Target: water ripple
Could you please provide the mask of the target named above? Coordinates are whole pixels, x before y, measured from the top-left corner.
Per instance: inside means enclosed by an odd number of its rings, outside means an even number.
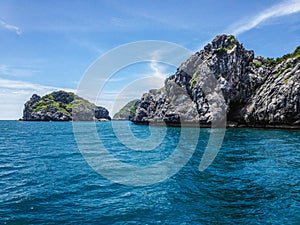
[[[37,123],[10,121],[0,121],[0,224],[93,224],[248,224],[299,224],[300,218],[300,131],[292,131],[249,129],[228,129],[221,149],[216,159],[208,169],[202,172],[197,170],[209,136],[209,129],[201,129],[201,134],[195,154],[188,163],[180,172],[164,182],[144,187],[129,187],[110,182],[95,172],[85,161],[77,148],[72,131],[72,123]],[[132,151],[118,142],[111,129],[109,123],[98,123],[99,135],[106,140],[106,146],[113,155],[124,162],[142,166],[162,160],[169,156],[179,141],[180,128],[169,129],[163,142],[153,151],[146,152]],[[129,126],[137,138],[149,135],[148,127],[131,125]],[[118,126],[127,126],[127,123],[120,122]]]

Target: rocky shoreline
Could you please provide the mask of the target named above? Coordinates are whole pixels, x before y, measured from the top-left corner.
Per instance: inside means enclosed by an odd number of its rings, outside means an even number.
[[[275,129],[284,130],[300,130],[300,125],[291,126],[289,125],[267,125],[269,124],[263,125],[246,125],[228,122],[224,127],[214,127],[217,128],[245,128],[254,129],[252,128],[259,129],[272,129],[277,130]],[[211,124],[202,124],[191,122],[187,122],[183,124],[179,123],[174,123],[154,122],[147,122],[131,121],[135,124],[137,125],[141,125],[150,126],[148,125],[154,126],[158,126],[179,127],[198,128],[210,128],[212,127]]]

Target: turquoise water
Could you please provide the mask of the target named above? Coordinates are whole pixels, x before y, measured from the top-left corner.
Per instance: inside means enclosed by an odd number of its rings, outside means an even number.
[[[74,223],[89,224],[300,224],[300,131],[245,129],[227,129],[222,147],[213,163],[203,172],[198,171],[198,167],[209,136],[209,129],[202,129],[197,148],[189,162],[175,175],[165,181],[147,186],[139,187],[127,186],[111,182],[94,171],[84,159],[76,144],[74,137],[72,123],[68,122],[34,122],[0,121],[0,224],[70,224]],[[169,156],[179,139],[180,128],[169,128],[163,142],[158,149],[146,152],[131,151],[118,142],[111,129],[111,122],[97,124],[97,128],[100,132],[99,136],[105,139],[105,145],[115,157],[122,161],[138,165],[145,165],[164,159]],[[131,131],[138,137],[149,137],[149,127],[130,124]],[[128,122],[117,122],[117,127],[127,126]],[[158,136],[162,128],[156,127]]]

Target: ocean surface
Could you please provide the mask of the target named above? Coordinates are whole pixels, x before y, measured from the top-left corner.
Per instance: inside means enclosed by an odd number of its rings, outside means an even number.
[[[227,129],[222,146],[212,164],[205,171],[199,171],[198,168],[210,134],[211,129],[200,129],[200,137],[193,155],[180,171],[169,178],[160,182],[144,186],[134,186],[115,183],[95,171],[85,159],[78,147],[75,139],[71,122],[40,122],[0,121],[0,224],[195,224],[300,224],[300,131],[249,129]],[[114,136],[111,122],[98,122],[95,127],[106,149],[121,162],[137,166],[145,166],[168,158],[178,143],[181,128],[167,128],[164,136],[160,133],[166,128],[152,127],[154,134],[150,140],[160,142],[157,148],[143,151],[133,150]],[[135,138],[146,138],[150,136],[149,127],[135,125],[124,121],[113,124],[122,132],[123,127],[129,127]],[[121,132],[123,141],[130,143],[133,137]],[[88,122],[82,122],[82,126],[88,126]],[[196,128],[190,128],[189,132],[194,132]],[[140,145],[147,146],[147,142]],[[86,130],[85,135],[90,135]]]

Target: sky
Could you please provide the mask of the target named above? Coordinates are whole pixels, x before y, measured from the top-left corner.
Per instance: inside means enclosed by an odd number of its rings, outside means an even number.
[[[232,0],[223,1],[219,0],[212,0],[158,1],[118,0],[112,1],[100,0],[78,1],[58,0],[48,1],[2,0],[0,4],[0,119],[17,119],[21,117],[24,104],[34,92],[41,95],[57,90],[76,91],[81,79],[92,63],[112,49],[128,43],[146,40],[155,40],[171,42],[184,47],[193,52],[199,51],[217,35],[225,33],[235,35],[245,48],[254,50],[256,56],[261,55],[267,57],[278,57],[293,51],[300,43],[300,0],[254,0],[250,1]],[[102,90],[101,94],[95,103],[108,108],[112,115],[129,100],[140,97],[147,90],[163,86],[163,81],[166,77],[175,73],[176,67],[155,62],[155,58],[151,62],[132,65],[117,72]],[[122,100],[115,103],[116,98],[124,91],[128,94]],[[131,83],[136,83],[130,91],[126,90]]]

